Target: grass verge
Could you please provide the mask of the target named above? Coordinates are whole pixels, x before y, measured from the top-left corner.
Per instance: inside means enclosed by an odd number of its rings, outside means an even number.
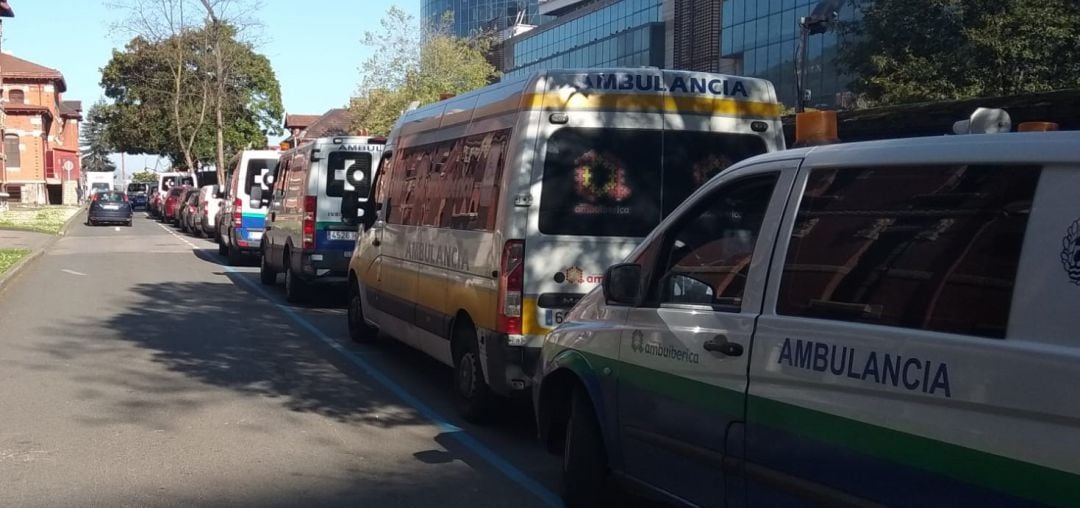
[[[30,253],[30,249],[0,249],[0,275],[4,274],[7,270],[13,266],[21,259]]]
[[[67,220],[81,209],[74,207],[50,207],[36,210],[13,210],[0,214],[0,229],[10,229],[25,230],[51,234],[58,234]]]

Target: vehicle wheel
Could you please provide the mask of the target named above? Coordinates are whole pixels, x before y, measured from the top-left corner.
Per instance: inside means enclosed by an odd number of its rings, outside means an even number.
[[[130,219],[126,221],[125,226],[128,227],[132,227],[133,223],[133,221],[134,220]]]
[[[231,246],[227,246],[225,250],[227,251],[227,262],[229,266],[238,266],[242,263],[243,259],[242,254],[239,249]]]
[[[584,391],[579,388],[574,391],[571,401],[570,415],[566,426],[562,470],[564,500],[569,507],[607,506],[609,472],[603,440],[593,407]]]
[[[275,285],[277,282],[277,272],[275,271],[269,266],[266,253],[264,251],[263,254],[260,258],[260,282],[265,285]]]
[[[364,320],[361,294],[355,282],[350,281],[349,293],[350,295],[347,313],[347,319],[350,337],[354,341],[360,343],[365,343],[373,341],[377,337],[378,329],[370,325]]]
[[[87,224],[92,227],[96,227],[98,224],[97,225],[96,221],[90,220],[89,219]]]
[[[478,348],[478,344],[475,329],[470,325],[464,324],[455,329],[455,340],[457,344],[454,361],[455,391],[460,413],[468,421],[475,423],[482,423],[490,417],[491,411],[495,396],[484,378]]]
[[[307,290],[305,282],[300,279],[296,274],[292,267],[291,259],[286,259],[285,274],[285,285],[286,301],[290,303],[304,303],[307,299]]]
[[[195,225],[194,227],[190,228],[191,234],[197,238],[202,238],[204,235],[201,225]]]
[[[228,248],[223,239],[219,234],[217,239],[218,247],[218,254],[224,256],[228,253]]]

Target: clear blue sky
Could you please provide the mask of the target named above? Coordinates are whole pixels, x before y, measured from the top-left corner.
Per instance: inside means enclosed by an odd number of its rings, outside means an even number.
[[[252,14],[266,27],[258,50],[270,59],[281,86],[283,102],[287,113],[318,114],[347,103],[359,80],[358,65],[370,55],[370,49],[359,43],[364,32],[378,29],[380,19],[390,6],[395,5],[418,17],[421,0],[264,0],[261,11]],[[99,85],[101,68],[109,61],[112,49],[124,47],[126,36],[110,31],[110,25],[119,20],[123,13],[109,7],[111,0],[8,0],[17,17],[3,21],[3,51],[60,71],[64,74],[68,87],[64,100],[83,100],[84,111],[104,94]],[[127,163],[128,172],[146,165],[155,166],[150,158],[128,156]]]

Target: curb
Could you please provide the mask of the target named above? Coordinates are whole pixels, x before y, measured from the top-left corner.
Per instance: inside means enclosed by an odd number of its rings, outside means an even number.
[[[18,275],[30,264],[35,260],[43,255],[45,251],[52,247],[59,239],[65,236],[72,225],[82,213],[82,208],[68,219],[57,234],[51,235],[50,239],[44,242],[40,248],[34,250],[29,254],[7,270],[4,274],[0,275],[0,293],[3,293],[9,283],[17,278]]]

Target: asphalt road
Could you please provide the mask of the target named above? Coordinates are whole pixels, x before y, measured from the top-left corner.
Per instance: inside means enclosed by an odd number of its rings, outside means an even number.
[[[285,305],[281,288],[260,288],[256,267],[227,268],[211,242],[175,233],[138,213],[133,228],[76,226],[0,293],[0,506],[108,505],[113,506],[414,506],[523,507],[557,505],[558,458],[544,453],[536,443],[527,403],[518,404],[492,425],[478,428],[460,421],[454,412],[449,369],[406,347],[385,340],[370,346],[357,346],[347,339],[342,295],[326,294],[319,306],[297,307]]]

